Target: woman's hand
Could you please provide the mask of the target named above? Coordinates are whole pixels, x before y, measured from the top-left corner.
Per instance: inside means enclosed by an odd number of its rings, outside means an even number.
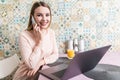
[[[34,34],[37,46],[39,43],[40,45],[40,43],[43,39],[46,34],[46,30],[45,29],[41,29],[40,26],[39,27],[36,23],[34,27],[34,28],[33,32],[34,30]]]
[[[36,43],[40,43],[39,42],[41,39],[40,28],[36,25],[38,24],[35,24],[33,30],[34,35],[35,37]]]
[[[32,69],[27,72],[27,76],[29,77],[33,77],[39,69],[41,67],[37,66],[36,67],[35,69]],[[41,60],[39,64],[41,66],[45,64],[44,60]]]
[[[32,69],[27,72],[27,77],[32,78],[33,78],[39,69]]]
[[[36,73],[32,70],[29,70],[27,73],[28,78],[29,77],[33,77],[35,74]]]
[[[34,26],[33,32],[35,37],[36,44],[39,44],[42,39],[43,36],[42,35],[40,28],[36,23]]]

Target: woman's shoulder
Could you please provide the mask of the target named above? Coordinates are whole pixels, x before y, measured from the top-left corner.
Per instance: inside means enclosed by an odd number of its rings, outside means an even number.
[[[29,32],[27,30],[23,30],[20,34],[21,35],[25,35]]]
[[[21,32],[20,35],[21,36],[31,36],[31,31],[25,30]]]

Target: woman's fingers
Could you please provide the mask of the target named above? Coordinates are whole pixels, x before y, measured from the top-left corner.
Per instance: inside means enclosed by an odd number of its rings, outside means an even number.
[[[37,23],[34,27],[34,33],[37,38],[39,34],[39,26],[38,28]]]
[[[34,76],[36,72],[33,70],[32,70],[28,72],[27,75],[29,77],[30,77]]]
[[[33,70],[33,75],[36,75],[34,74],[38,71]]]
[[[37,25],[37,23],[34,28],[34,32],[39,33],[40,33],[40,29]]]
[[[29,77],[34,76],[31,74],[33,74],[32,70],[30,71],[28,71],[27,76]]]
[[[35,24],[34,28],[33,26],[35,33],[37,29],[37,24]]]
[[[33,30],[36,42],[37,43],[39,43],[41,39],[41,32],[40,27],[36,24],[33,29],[35,30]]]
[[[24,71],[23,75],[25,75],[29,72],[27,71],[28,70]]]

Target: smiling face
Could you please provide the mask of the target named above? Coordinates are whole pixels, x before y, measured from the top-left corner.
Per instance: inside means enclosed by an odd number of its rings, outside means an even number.
[[[30,12],[30,16],[27,29],[28,31],[33,30],[33,24],[36,23],[37,23],[40,28],[43,29],[47,29],[50,25],[52,19],[51,10],[49,6],[49,5],[44,2],[40,1],[41,2],[35,2],[32,7]]]
[[[47,29],[48,28],[51,21],[51,16],[50,11],[47,7],[39,6],[39,7],[35,9],[34,14],[34,18],[36,22],[41,29]]]

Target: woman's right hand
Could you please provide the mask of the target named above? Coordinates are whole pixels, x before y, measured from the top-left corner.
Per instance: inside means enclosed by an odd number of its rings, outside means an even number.
[[[33,30],[34,35],[36,43],[39,44],[42,38],[41,31],[40,32],[40,27],[36,25],[38,24],[35,24]]]
[[[40,43],[44,38],[46,34],[44,29],[41,29],[40,26],[39,26],[36,24],[35,23],[33,30],[35,38],[36,44],[39,45]]]

